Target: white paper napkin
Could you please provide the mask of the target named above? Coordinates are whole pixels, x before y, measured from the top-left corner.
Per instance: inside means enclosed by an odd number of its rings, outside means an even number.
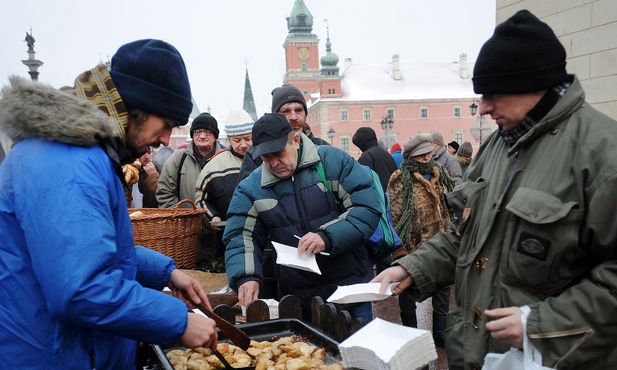
[[[393,288],[400,283],[396,282],[394,283],[390,283],[383,295],[379,293],[381,283],[370,283],[356,284],[345,286],[339,286],[335,292],[327,299],[327,302],[342,304],[382,300],[392,296],[392,288]]]
[[[273,245],[277,253],[276,263],[282,265],[298,269],[315,273],[321,275],[321,273],[314,254],[312,253],[305,253],[299,256],[297,255],[298,248],[293,247],[276,242],[272,242]]]

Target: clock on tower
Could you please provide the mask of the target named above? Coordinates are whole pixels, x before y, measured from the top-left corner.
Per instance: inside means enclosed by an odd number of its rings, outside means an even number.
[[[305,47],[302,47],[298,49],[298,56],[300,60],[307,60],[309,57],[309,49]]]

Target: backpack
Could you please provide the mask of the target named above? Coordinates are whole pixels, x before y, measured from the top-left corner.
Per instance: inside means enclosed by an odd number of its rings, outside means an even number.
[[[370,257],[373,263],[391,254],[402,246],[402,242],[394,229],[391,218],[390,199],[389,195],[383,190],[379,176],[371,169],[367,166],[361,165],[364,169],[371,177],[377,190],[383,196],[379,197],[381,208],[381,213],[378,226],[367,242]],[[340,201],[333,192],[326,179],[323,164],[318,161],[316,168],[326,189],[334,199],[336,205],[340,205]]]

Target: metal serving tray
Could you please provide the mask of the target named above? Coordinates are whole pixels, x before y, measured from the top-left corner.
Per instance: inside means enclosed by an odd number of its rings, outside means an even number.
[[[326,358],[324,359],[326,363],[340,362],[341,358],[338,346],[339,343],[324,332],[299,319],[277,319],[254,323],[240,324],[236,326],[243,331],[253,340],[257,341],[274,340],[280,337],[290,336],[296,334],[306,338],[309,344],[324,348],[327,354]],[[186,348],[178,344],[167,346],[150,345],[150,348],[152,364],[157,366],[156,369],[167,370],[175,370],[165,355],[171,349]],[[219,342],[228,342],[227,338],[219,331]]]

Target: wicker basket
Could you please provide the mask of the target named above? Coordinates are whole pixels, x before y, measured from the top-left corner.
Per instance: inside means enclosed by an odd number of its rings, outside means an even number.
[[[131,218],[135,244],[140,245],[159,252],[174,259],[177,268],[195,268],[197,263],[200,232],[202,221],[205,210],[197,208],[192,201],[186,199],[179,202],[172,208],[129,208],[129,214],[133,214],[138,211],[142,213]],[[179,208],[184,203],[190,203],[193,208]]]

